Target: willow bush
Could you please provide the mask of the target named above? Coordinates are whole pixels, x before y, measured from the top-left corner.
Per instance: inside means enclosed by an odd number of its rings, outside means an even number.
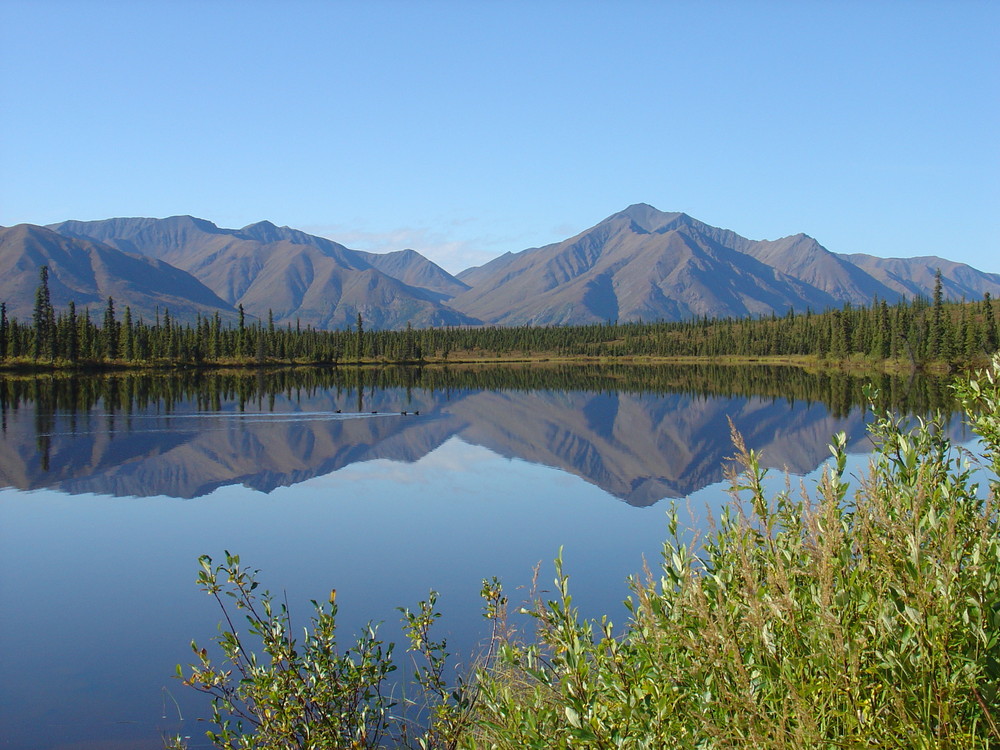
[[[625,634],[616,636],[609,620],[587,621],[578,616],[560,560],[556,560],[556,598],[533,608],[538,634],[529,644],[505,643],[498,668],[481,674],[476,734],[468,742],[476,747],[783,748],[1000,748],[1000,533],[997,522],[997,470],[1000,465],[1000,400],[995,369],[957,388],[992,470],[988,488],[976,486],[971,458],[952,448],[936,420],[907,429],[890,416],[877,419],[870,430],[877,449],[853,493],[845,480],[844,436],[832,445],[834,462],[813,492],[786,490],[768,498],[759,457],[735,433],[736,457],[730,478],[733,500],[710,533],[696,545],[680,532],[676,510],[672,510],[660,578],[633,579]]]
[[[1000,357],[989,370],[955,387],[972,427],[982,439],[983,472],[975,472],[977,460],[950,445],[937,418],[908,426],[888,415],[875,420],[870,431],[876,448],[867,471],[851,487],[846,478],[845,436],[834,438],[832,463],[814,488],[790,486],[769,497],[759,457],[733,432],[736,454],[729,476],[733,500],[705,537],[693,540],[671,509],[660,574],[633,578],[627,624],[617,633],[610,619],[584,620],[575,607],[561,559],[556,560],[555,597],[524,608],[531,624],[518,634],[506,630],[503,594],[496,580],[483,586],[487,617],[494,622],[493,648],[472,683],[446,686],[445,645],[429,635],[436,615],[433,598],[403,615],[412,650],[426,657],[427,668],[417,673],[428,701],[421,729],[400,723],[380,687],[393,667],[391,653],[370,630],[343,653],[336,649],[334,610],[317,605],[317,616],[300,647],[286,630],[285,610],[250,610],[249,628],[265,641],[265,659],[246,653],[229,616],[219,642],[236,672],[213,666],[207,653],[195,646],[199,661],[185,681],[216,696],[214,744],[229,748],[345,748],[349,747],[498,748],[877,748],[1000,749],[1000,532],[998,524],[1000,453]],[[219,574],[227,577],[237,604],[246,607],[255,585],[229,557],[222,568],[202,560],[201,585],[222,603]]]

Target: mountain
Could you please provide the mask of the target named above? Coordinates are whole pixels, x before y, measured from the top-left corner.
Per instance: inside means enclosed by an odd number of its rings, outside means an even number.
[[[665,214],[640,203],[563,242],[501,258],[460,277],[475,286],[451,300],[452,306],[468,315],[504,325],[589,323],[610,320],[675,320],[697,316],[748,316],[805,307],[821,308],[837,304],[835,297],[780,271],[737,248],[737,235],[696,223],[684,214]]]
[[[773,241],[764,240],[750,243],[745,252],[772,267],[829,295],[841,304],[848,302],[854,305],[867,305],[876,297],[890,301],[897,301],[904,295],[898,290],[890,288],[845,258],[829,251],[808,235],[798,234]]]
[[[662,212],[646,204],[635,204],[564,242],[503,255],[484,265],[463,271],[456,277],[472,288],[455,296],[448,304],[468,315],[502,325],[582,324],[610,320],[678,320],[698,316],[737,317],[841,306],[846,303],[864,306],[876,298],[892,302],[919,294],[930,296],[936,268],[941,268],[945,296],[951,299],[979,298],[986,292],[1000,295],[1000,275],[983,273],[971,267],[936,258],[895,260],[833,253],[804,233],[775,240],[754,241],[677,212]]]
[[[928,296],[934,285],[936,272],[940,269],[942,280],[942,291],[947,298],[972,300],[979,299],[988,291],[995,298],[1000,282],[1000,274],[982,272],[967,265],[934,256],[907,258],[880,258],[864,254],[851,254],[841,256],[897,292],[908,297],[919,295]]]
[[[43,227],[24,224],[0,229],[0,299],[7,303],[8,314],[23,320],[31,319],[41,265],[49,266],[49,286],[52,303],[61,312],[72,299],[80,312],[89,307],[92,314],[103,312],[109,296],[114,298],[119,314],[129,305],[133,314],[151,321],[157,313],[168,309],[177,319],[192,320],[199,314],[209,316],[219,313],[224,320],[235,320],[238,312],[191,275],[159,260],[126,253],[102,243],[80,238],[66,237]]]
[[[696,317],[741,317],[869,304],[876,298],[890,302],[932,293],[937,269],[941,270],[944,295],[950,299],[980,299],[985,292],[1000,297],[1000,276],[940,258],[887,259],[831,252],[810,236],[801,233],[773,240],[751,240],[727,229],[712,226],[681,212],[663,212],[647,204],[634,204],[563,242],[504,254],[483,265],[452,275],[411,249],[381,254],[352,250],[332,240],[262,220],[239,229],[225,229],[198,217],[120,218],[89,222],[67,221],[49,227],[66,238],[100,244],[130,255],[159,260],[193,276],[227,305],[264,319],[271,313],[278,324],[293,323],[328,329],[353,326],[359,312],[369,328],[388,328],[479,325],[552,325],[637,320],[678,320]]]
[[[405,249],[400,251],[379,254],[358,251],[371,265],[384,273],[405,283],[440,295],[441,301],[449,300],[458,294],[467,291],[470,287],[412,249]]]
[[[355,250],[350,251],[379,271],[408,285],[438,294],[442,300],[447,300],[469,287],[411,248],[387,253],[375,253]],[[278,227],[266,220],[240,229],[238,235],[266,242],[290,241],[295,244],[311,245],[325,251],[337,253],[346,248],[330,240],[287,227]]]
[[[98,240],[125,251],[156,258],[190,273],[229,304],[244,307],[249,314],[265,319],[271,312],[277,324],[298,323],[324,329],[352,327],[359,312],[371,328],[403,328],[409,323],[416,327],[479,324],[475,320],[442,304],[451,294],[450,289],[463,290],[466,286],[415,252],[402,251],[384,259],[347,248],[338,243],[268,222],[255,223],[238,230],[223,229],[210,222],[186,215],[161,219],[116,219],[88,222],[68,221],[51,227],[65,236]]]
[[[495,258],[482,266],[472,267],[466,269],[456,274],[456,278],[471,288],[480,284],[481,282],[516,260],[522,253],[505,252],[504,254]],[[521,251],[526,254],[532,249]]]

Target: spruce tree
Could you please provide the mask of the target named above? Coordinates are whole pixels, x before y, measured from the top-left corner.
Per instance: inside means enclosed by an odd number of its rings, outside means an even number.
[[[134,358],[134,337],[132,317],[130,307],[126,305],[119,337],[119,350],[122,354],[123,358],[130,361]]]
[[[944,325],[943,302],[943,288],[941,270],[937,269],[935,276],[935,283],[933,293],[933,303],[931,323],[928,336],[927,355],[928,359],[936,359],[944,356]]]
[[[998,347],[998,334],[997,325],[994,314],[991,296],[989,292],[984,292],[983,307],[985,334],[985,344],[987,353],[992,353],[997,351]]]
[[[891,353],[891,330],[888,306],[887,302],[883,299],[879,304],[876,328],[876,339],[878,343],[877,358],[882,359],[889,358]]]
[[[221,321],[219,313],[216,312],[213,317],[211,327],[209,353],[210,358],[214,360],[218,359],[221,355]]]
[[[75,363],[79,358],[79,341],[78,322],[74,300],[70,300],[68,307],[68,311],[66,323],[66,330],[64,354],[69,361]]]
[[[80,320],[78,335],[80,355],[84,358],[94,358],[93,328],[91,324],[90,317],[89,308],[85,308],[84,315]]]
[[[118,335],[113,298],[109,295],[105,311],[102,329],[106,358],[112,360],[117,358],[118,354]]]
[[[51,359],[55,359],[55,331],[54,312],[52,307],[48,283],[49,269],[46,264],[40,267],[40,276],[39,285],[36,290],[33,319],[35,337],[34,341],[33,356],[36,361],[44,355]]]
[[[6,302],[0,304],[0,360],[6,358],[7,351],[8,329],[9,328],[8,323],[6,307]]]
[[[359,311],[357,314],[356,327],[356,357],[359,361],[363,356],[364,332],[362,315]]]

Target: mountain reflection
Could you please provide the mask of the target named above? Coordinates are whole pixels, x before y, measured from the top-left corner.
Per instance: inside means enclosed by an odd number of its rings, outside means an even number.
[[[868,380],[840,374],[813,375],[789,368],[664,367],[534,367],[511,368],[381,368],[160,375],[131,374],[83,378],[43,377],[0,379],[0,484],[24,490],[47,488],[69,493],[194,498],[236,483],[265,493],[374,458],[414,463],[454,436],[507,457],[547,465],[578,476],[630,504],[644,507],[664,498],[684,496],[722,479],[724,460],[732,454],[729,419],[742,434],[748,446],[763,453],[763,464],[804,475],[826,459],[831,434],[845,430],[851,450],[867,451],[863,387]],[[877,377],[879,406],[906,413],[952,408],[946,382],[934,379]]]

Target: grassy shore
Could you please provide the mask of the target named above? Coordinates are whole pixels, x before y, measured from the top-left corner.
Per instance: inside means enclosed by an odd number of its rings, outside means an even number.
[[[96,373],[133,371],[226,370],[268,369],[294,367],[447,366],[466,365],[630,365],[643,366],[666,365],[715,365],[734,366],[757,365],[796,367],[811,371],[839,371],[859,374],[881,372],[892,374],[918,371],[938,375],[981,368],[989,361],[984,357],[971,361],[956,362],[936,361],[918,363],[903,359],[889,359],[881,360],[858,356],[840,359],[812,355],[790,356],[613,356],[594,357],[561,355],[557,353],[514,353],[498,355],[488,355],[477,352],[453,352],[447,357],[428,357],[417,360],[366,359],[319,362],[305,360],[251,359],[226,359],[194,361],[160,360],[128,361],[120,360],[42,361],[25,358],[8,359],[0,362],[0,373],[31,374],[51,372]]]

